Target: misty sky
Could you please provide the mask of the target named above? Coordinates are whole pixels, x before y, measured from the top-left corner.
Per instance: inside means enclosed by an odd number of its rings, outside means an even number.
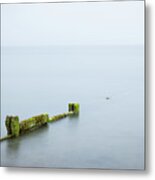
[[[1,8],[1,35],[2,41],[1,39],[2,46],[25,46],[58,45],[125,45],[139,45],[144,44],[144,1],[130,1],[128,2],[102,2],[96,3],[66,3],[20,4],[3,4]]]

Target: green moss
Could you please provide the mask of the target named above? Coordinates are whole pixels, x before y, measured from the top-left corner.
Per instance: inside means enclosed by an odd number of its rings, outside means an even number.
[[[32,130],[40,127],[47,123],[49,121],[49,117],[48,114],[40,114],[42,115],[35,116],[25,120],[21,121],[20,126],[20,132],[21,134],[27,132],[25,131],[30,131]]]
[[[75,114],[79,113],[79,108],[80,108],[78,103],[69,103],[68,105],[69,113],[71,111],[75,113]]]
[[[43,114],[36,116],[30,118],[22,121],[19,124],[19,120],[18,116],[7,116],[6,119],[5,123],[7,130],[7,134],[9,135],[5,137],[0,139],[0,140],[4,140],[8,138],[14,137],[18,137],[21,134],[25,133],[25,132],[33,130],[42,126],[46,124],[48,123],[46,122],[51,122],[56,121],[60,119],[62,119],[68,116],[75,115],[77,115],[78,117],[79,109],[80,108],[78,103],[69,103],[68,106],[69,111],[65,113],[54,116],[50,118],[49,118],[48,114]]]
[[[6,127],[7,131],[7,134],[10,135],[12,134],[11,127],[11,120],[12,116],[7,116],[5,122]]]
[[[6,119],[5,123],[7,130],[7,134],[10,135],[15,136],[15,137],[19,136],[19,120],[18,116],[7,116]]]
[[[20,136],[19,135],[20,129],[19,124],[19,120],[18,116],[14,116],[16,117],[12,117],[11,122],[11,127],[12,135],[16,137]]]
[[[50,120],[47,122],[52,122],[56,121],[60,119],[62,119],[68,116],[75,115],[77,115],[79,112],[79,104],[77,103],[70,103],[69,102],[68,107],[69,112],[68,112],[54,116],[48,119]]]
[[[64,118],[68,116],[68,113],[65,113],[61,114],[54,116],[48,119],[50,120],[47,122],[51,122],[59,120]]]

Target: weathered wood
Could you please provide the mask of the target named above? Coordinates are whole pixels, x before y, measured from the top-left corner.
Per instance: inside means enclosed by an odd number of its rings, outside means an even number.
[[[70,115],[73,115],[74,113],[75,112],[72,111],[68,112],[61,114],[53,116],[51,118],[50,117],[48,122],[53,122],[64,118]]]
[[[41,127],[42,126],[46,124],[47,124],[48,120],[49,122],[49,118],[48,114],[40,114],[42,115],[35,116],[25,120],[21,121],[19,125],[20,127],[20,134],[22,134],[28,131],[31,131]]]
[[[6,119],[5,123],[7,131],[7,133],[8,135],[4,137],[0,138],[0,141],[2,141],[10,138],[17,137],[20,135],[25,133],[36,129],[39,128],[44,125],[49,121],[49,117],[48,114],[40,114],[42,115],[35,116],[28,119],[24,120],[19,123],[19,117],[17,116],[7,116]]]
[[[69,112],[72,111],[76,114],[80,113],[79,112],[79,108],[80,108],[78,103],[70,103],[69,102],[68,107]]]
[[[17,116],[7,116],[6,119],[5,123],[7,130],[7,134],[10,135],[15,136],[15,137],[19,136],[19,117]]]
[[[5,125],[7,130],[7,134],[9,135],[12,134],[11,127],[11,120],[12,116],[7,116],[5,121]]]
[[[18,137],[20,135],[25,133],[36,129],[41,127],[49,122],[53,122],[64,118],[68,116],[78,115],[79,111],[79,104],[77,103],[69,103],[68,106],[69,111],[62,114],[56,115],[49,118],[49,115],[47,114],[43,114],[29,118],[20,122],[19,121],[19,117],[17,116],[7,116],[6,119],[5,123],[7,131],[7,136],[0,138],[0,141],[6,140],[6,139],[14,137]]]

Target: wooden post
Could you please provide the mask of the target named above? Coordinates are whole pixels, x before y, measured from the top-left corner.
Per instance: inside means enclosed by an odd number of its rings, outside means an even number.
[[[64,118],[68,116],[74,115],[78,115],[79,113],[79,104],[77,103],[69,103],[68,105],[68,109],[69,111],[62,114],[56,115],[49,118],[49,115],[47,114],[43,114],[36,116],[30,118],[22,121],[19,124],[19,117],[17,116],[7,116],[6,119],[5,123],[7,130],[7,136],[0,138],[0,142],[1,141],[14,137],[17,137],[22,134],[36,129],[41,127],[49,122],[57,121],[58,120]]]
[[[17,137],[20,135],[25,133],[36,129],[44,125],[49,121],[49,117],[48,114],[40,114],[42,115],[35,116],[26,120],[22,121],[19,124],[19,120],[18,116],[7,116],[6,119],[5,123],[7,130],[7,136],[0,138],[0,141],[2,141],[10,138]]]
[[[69,113],[71,111],[75,113],[73,114],[78,114],[79,112],[79,108],[80,108],[78,103],[69,103],[68,105]]]
[[[11,120],[12,116],[7,116],[5,121],[5,125],[7,130],[7,135],[11,135],[12,134],[11,127]]]
[[[20,132],[19,123],[19,118],[20,117],[16,116],[12,118],[11,125],[12,136],[17,137],[19,136],[19,130]]]
[[[19,117],[17,116],[7,116],[6,119],[5,123],[7,130],[7,134],[12,136],[17,137],[19,136],[19,130],[20,132],[19,125]]]
[[[49,122],[49,118],[48,114],[40,114],[42,115],[35,116],[28,119],[24,120],[20,122],[20,134],[22,134],[28,131],[31,131],[41,127],[42,126],[46,124],[47,124],[48,120]]]

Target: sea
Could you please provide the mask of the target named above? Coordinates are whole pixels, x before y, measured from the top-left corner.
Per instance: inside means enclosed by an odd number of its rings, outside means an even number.
[[[58,46],[8,47],[1,47],[1,137],[6,135],[5,119],[7,115],[15,115],[19,116],[20,121],[44,113],[48,113],[50,117],[68,111],[68,103],[72,102],[76,102],[80,104],[80,112],[78,116],[74,117],[70,117],[51,123],[25,135],[12,139],[1,142],[1,166],[22,167],[38,167],[61,168],[84,168],[107,169],[138,169],[143,170],[145,165],[145,135],[144,86],[145,72],[144,49],[143,45],[107,45],[82,46],[78,45],[68,46],[56,45]]]

